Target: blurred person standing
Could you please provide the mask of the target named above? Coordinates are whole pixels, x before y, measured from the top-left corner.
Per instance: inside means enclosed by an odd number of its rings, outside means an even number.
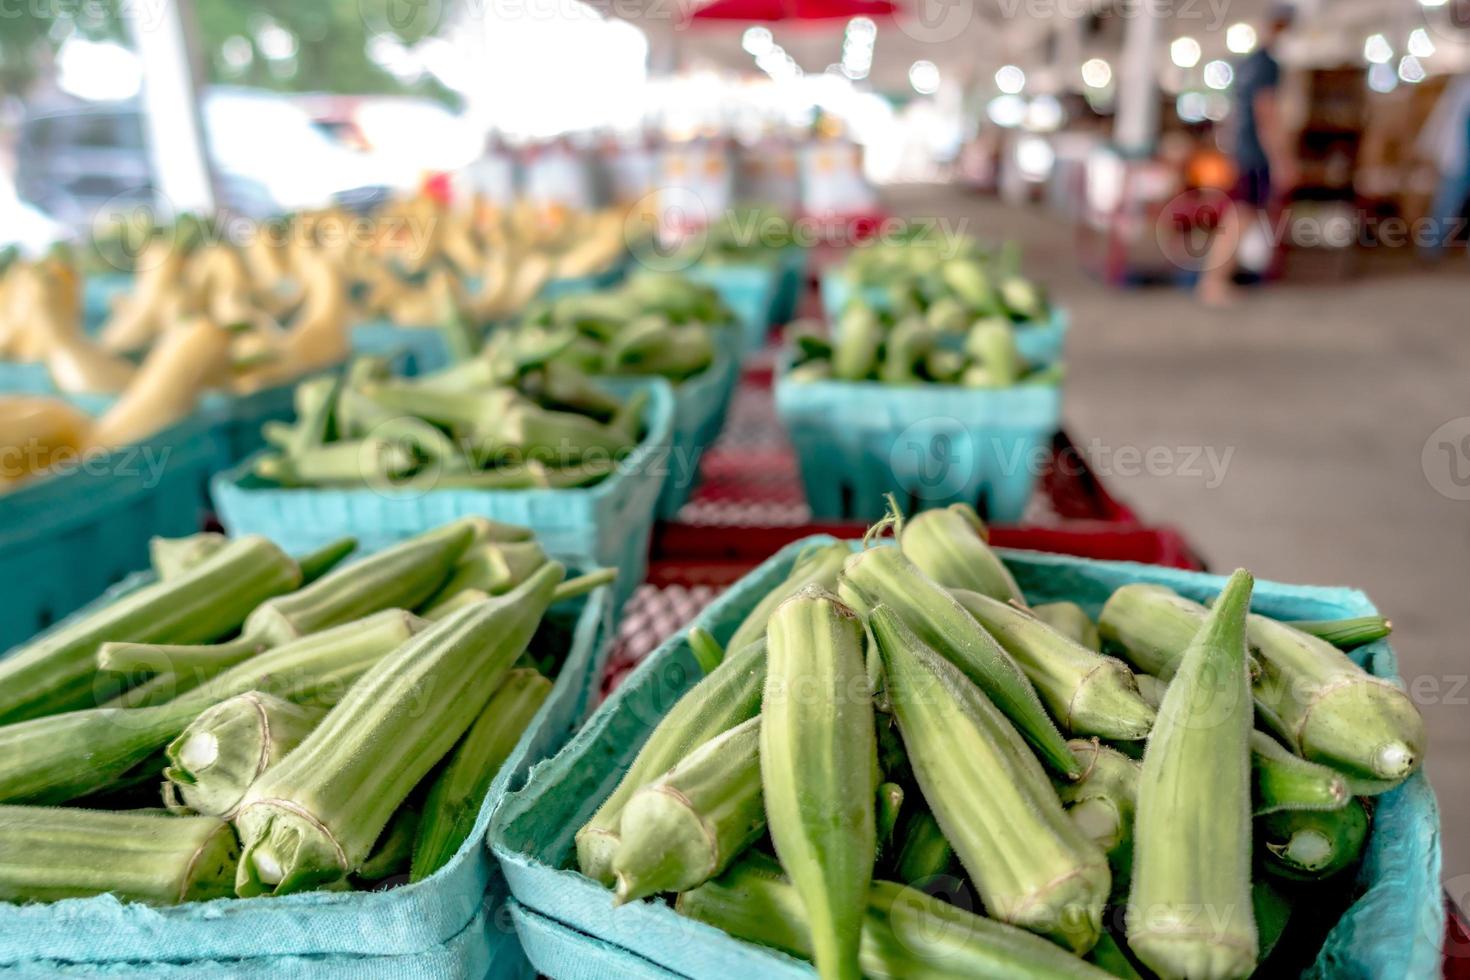
[[[1437,166],[1440,177],[1430,214],[1434,222],[1434,241],[1421,246],[1420,255],[1428,261],[1441,259],[1448,243],[1455,238],[1461,227],[1464,208],[1470,197],[1470,72],[1449,81],[1421,131],[1418,141],[1419,152]]]
[[[1227,306],[1233,298],[1233,279],[1238,263],[1237,253],[1243,229],[1259,219],[1275,197],[1284,196],[1297,182],[1297,160],[1288,138],[1279,97],[1281,70],[1275,54],[1276,44],[1295,19],[1295,7],[1283,3],[1273,7],[1264,23],[1259,47],[1235,66],[1231,135],[1227,135],[1227,146],[1237,173],[1230,195],[1233,206],[1226,209],[1196,290],[1201,302],[1211,306]]]

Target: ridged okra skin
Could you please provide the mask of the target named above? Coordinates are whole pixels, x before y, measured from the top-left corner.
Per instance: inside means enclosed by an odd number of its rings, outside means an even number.
[[[138,590],[77,621],[21,647],[0,660],[0,723],[10,723],[100,704],[116,693],[119,684],[98,683],[97,652],[106,641],[123,640],[145,643],[203,643],[230,634],[262,602],[297,587],[301,571],[291,558],[264,537],[247,536],[230,542],[203,561],[172,578]]]
[[[893,707],[913,770],[924,798],[993,918],[1047,936],[1079,954],[1089,949],[1100,935],[1102,913],[1112,881],[1105,854],[1081,833],[1066,813],[1044,770],[1016,729],[957,667],[923,643],[892,610],[880,605],[869,615],[869,624],[881,652]]]
[[[858,954],[867,893],[876,859],[875,795],[878,770],[874,712],[864,654],[864,628],[859,615],[825,590],[810,586],[779,605],[767,630],[768,662],[760,716],[760,772],[769,832],[782,867],[799,895],[810,926],[815,964],[824,980],[861,977]]]
[[[896,548],[881,546],[867,549],[849,557],[839,578],[839,595],[856,609],[868,615],[880,603],[888,606],[921,641],[954,664],[995,703],[1055,771],[1069,776],[1080,775],[1081,770],[1024,672],[1000,645],[946,589],[929,578]]]
[[[44,902],[109,893],[121,900],[164,906],[231,895],[238,847],[231,825],[210,816],[173,816],[162,811],[108,811],[30,806],[0,806],[0,901],[20,903]]]
[[[1254,730],[1251,734],[1253,801],[1253,812],[1257,815],[1286,810],[1335,810],[1347,805],[1350,798],[1350,788],[1348,780],[1331,768],[1300,758],[1270,736]]]
[[[243,898],[270,892],[281,894],[335,884],[360,866],[392,815],[416,784],[444,757],[476,719],[530,641],[565,570],[550,562],[512,593],[466,609],[434,625],[375,664],[297,749],[253,783],[235,818],[243,849],[235,888]]]
[[[766,673],[767,650],[764,639],[741,648],[733,648],[719,666],[683,695],[656,726],[613,791],[576,835],[577,858],[582,874],[611,886],[614,882],[613,857],[619,843],[618,834],[623,808],[632,795],[710,739],[758,715]]]
[[[426,624],[403,610],[387,611],[288,643],[232,668],[178,698],[154,707],[86,709],[0,726],[0,802],[63,803],[107,787],[183,731],[201,713],[219,701],[256,689],[303,704],[328,705],[341,698],[350,685],[378,660],[408,640]]]
[[[1333,811],[1283,811],[1264,816],[1257,821],[1257,828],[1266,857],[1266,867],[1280,877],[1295,880],[1317,880],[1336,874],[1353,864],[1360,856],[1369,831],[1370,822],[1366,809],[1360,800],[1353,798],[1345,806]]]
[[[1095,653],[1056,630],[1026,610],[967,590],[951,589],[954,596],[1019,665],[1064,731],[1073,735],[1098,737],[1131,742],[1147,737],[1155,718],[1155,711],[1140,694],[1133,673],[1122,661]]]
[[[1258,710],[1265,723],[1303,757],[1341,770],[1349,775],[1371,780],[1402,781],[1421,765],[1426,741],[1424,720],[1404,689],[1361,670],[1350,658],[1327,642],[1266,617],[1252,615],[1247,629],[1262,672],[1254,684]]]
[[[616,900],[620,904],[661,892],[680,892],[692,889],[718,874],[763,833],[766,823],[759,757],[760,718],[753,718],[707,742],[661,776],[634,793],[623,810],[620,826],[620,843],[612,861],[616,879]]]
[[[1352,782],[1332,768],[1308,761],[1293,753],[1270,735],[1254,729],[1250,736],[1252,767],[1253,812],[1257,815],[1288,809],[1336,809],[1346,804],[1354,788]],[[1169,684],[1150,675],[1141,674],[1135,676],[1141,693],[1155,708],[1161,703]],[[1369,788],[1376,793],[1391,787],[1391,783]],[[1360,789],[1362,795],[1369,795],[1368,790]]]
[[[1144,964],[1164,978],[1234,978],[1250,976],[1257,964],[1258,940],[1251,902],[1251,860],[1250,735],[1253,717],[1246,648],[1246,620],[1253,584],[1249,572],[1236,571],[1180,659],[1145,752],[1139,784],[1134,833],[1133,878],[1126,918],[1128,945]]]
[[[1025,599],[1014,577],[988,543],[988,532],[975,510],[964,504],[954,504],[947,507],[925,511],[904,520],[899,536],[899,545],[903,554],[935,582],[950,589],[963,589],[1003,602],[1013,601],[1024,604]]]
[[[229,665],[250,659],[263,651],[328,628],[358,620],[387,608],[415,609],[441,586],[476,534],[476,519],[465,518],[409,539],[329,573],[297,591],[278,596],[258,605],[245,620],[237,639],[211,646],[154,645],[109,642],[100,649],[99,661],[105,669],[147,668],[184,674],[197,663]]]
[[[490,786],[552,690],[552,682],[534,669],[518,668],[510,672],[455,749],[427,795],[416,833],[410,876],[414,882],[427,877],[449,862],[473,829]]]
[[[864,976],[914,980],[1106,980],[1108,974],[1031,933],[971,913],[897,883],[875,880],[868,891],[859,956]],[[774,867],[758,860],[745,860],[720,877],[680,896],[675,906],[679,913],[722,929],[735,937],[810,959],[814,953],[810,923],[796,889]]]
[[[953,866],[955,854],[933,814],[927,808],[915,811],[906,823],[902,840],[895,864],[895,874],[899,882],[911,885],[921,885],[935,876],[947,873]]]
[[[1356,779],[1384,782],[1380,792],[1413,774],[1422,761],[1426,736],[1422,717],[1403,689],[1371,675],[1328,642],[1267,617],[1253,614],[1248,620],[1247,635],[1255,669],[1252,687],[1259,716],[1292,750],[1306,759],[1331,766]],[[1117,590],[1104,607],[1099,622],[1104,638],[1123,646],[1126,658],[1140,670],[1167,680],[1188,642],[1184,635],[1205,618],[1205,608],[1165,588],[1152,585],[1128,585]]]
[[[198,813],[229,818],[252,782],[262,773],[296,747],[326,714],[326,708],[298,705],[268,693],[253,691],[227,699],[200,714],[166,749],[170,765],[163,771],[171,790],[184,805]]]
[[[851,552],[850,546],[842,542],[813,545],[801,552],[787,578],[763,597],[737,628],[727,645],[727,650],[737,650],[764,637],[769,620],[776,607],[805,587],[814,585],[831,590],[836,588],[838,575]]]
[[[1101,652],[1101,639],[1097,626],[1080,606],[1071,602],[1062,601],[1031,606],[1031,611],[1040,619],[1081,645],[1095,652]]]

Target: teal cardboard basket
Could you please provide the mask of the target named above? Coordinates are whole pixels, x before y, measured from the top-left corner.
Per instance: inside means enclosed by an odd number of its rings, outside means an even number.
[[[299,380],[244,395],[211,394],[202,399],[200,411],[211,422],[220,459],[217,468],[223,469],[265,447],[262,426],[268,421],[286,421],[294,418],[294,392]]]
[[[304,893],[276,898],[225,899],[158,909],[103,896],[32,905],[0,904],[0,971],[45,974],[58,964],[80,974],[154,974],[187,969],[190,976],[267,977],[525,977],[529,970],[504,909],[507,888],[486,847],[485,836],[493,812],[511,790],[520,787],[533,764],[555,752],[590,713],[613,639],[613,595],[605,586],[585,599],[554,606],[534,643],[564,645],[568,652],[549,696],[494,779],[469,838],[446,866],[425,880],[381,891]],[[310,546],[293,543],[290,550],[300,552]]]
[[[673,387],[674,417],[667,473],[657,506],[657,517],[663,520],[672,520],[692,496],[698,484],[702,455],[721,432],[729,404],[740,375],[742,335],[733,328],[716,328],[717,358],[706,371]]]
[[[115,298],[132,292],[135,276],[125,273],[89,274],[83,281],[83,326],[88,333],[97,333],[111,315]]]
[[[148,542],[153,535],[178,536],[198,532],[206,507],[208,481],[219,460],[211,422],[200,413],[135,445],[80,458],[62,472],[34,480],[0,497],[0,579],[6,583],[6,598],[0,605],[0,650],[22,641],[84,605],[116,581],[148,563]]]
[[[1052,306],[1051,316],[1046,322],[1024,323],[1015,325],[1016,346],[1024,360],[1036,367],[1048,366],[1060,360],[1064,353],[1066,337],[1070,328],[1070,314],[1065,308]],[[887,309],[891,303],[887,292],[881,287],[855,287],[839,269],[825,273],[821,278],[819,288],[824,316],[835,338],[842,312],[855,292],[859,291],[870,305],[878,309]]]
[[[984,390],[933,384],[894,386],[874,382],[792,381],[784,371],[775,384],[776,409],[796,453],[811,513],[817,519],[876,520],[885,513],[885,494],[894,493],[906,512],[956,503],[978,504],[982,515],[994,523],[1016,523],[1021,519],[1047,457],[1052,436],[1060,428],[1062,393],[1059,384],[1020,385],[1009,389]]]
[[[555,978],[610,976],[708,978],[712,980],[811,978],[810,964],[734,938],[713,927],[678,916],[664,901],[644,900],[614,908],[610,891],[574,870],[574,836],[616,784],[659,719],[702,675],[681,630],[656,649],[599,708],[593,717],[556,757],[535,769],[525,787],[506,800],[491,827],[491,842],[516,904],[512,909],[527,954],[539,972]],[[1331,931],[1317,957],[1312,975],[1430,980],[1440,975],[1440,945],[1445,925],[1440,885],[1439,817],[1433,794],[1422,772],[1378,800],[1373,829],[1353,892],[1356,898]],[[1111,592],[1129,582],[1161,583],[1201,602],[1217,594],[1224,577],[1144,565],[1002,550],[1001,554],[1030,602],[1075,600],[1094,618]],[[1375,608],[1363,594],[1352,589],[1285,585],[1257,580],[1252,608],[1283,619],[1337,618],[1373,614]],[[694,621],[725,643],[752,607],[787,575],[799,551],[819,536],[789,545],[715,600]],[[1380,641],[1354,651],[1355,658],[1377,676],[1397,677],[1397,661],[1388,643]]]
[[[771,312],[782,274],[781,265],[774,261],[762,264],[695,264],[681,273],[689,279],[712,287],[739,322],[744,338],[744,353],[749,354],[764,348],[771,324]]]
[[[619,465],[614,474],[592,487],[569,489],[495,490],[428,490],[283,488],[252,475],[252,459],[214,477],[210,492],[222,524],[234,534],[255,533],[313,548],[347,535],[355,536],[365,550],[376,550],[459,517],[475,514],[532,528],[549,554],[570,564],[618,568],[618,596],[624,600],[643,577],[656,504],[669,464],[674,398],[670,385],[661,379],[622,379],[606,383],[625,394],[643,387],[649,391],[644,440]]]
[[[777,288],[773,297],[769,321],[772,326],[779,326],[788,323],[796,317],[806,280],[808,261],[808,251],[804,246],[792,244],[781,250],[779,261],[780,275]]]
[[[350,329],[351,348],[354,355],[376,355],[395,360],[399,366],[399,373],[408,376],[429,374],[449,366],[453,359],[450,343],[441,328],[433,326],[399,326],[386,320],[374,320],[355,325]]]

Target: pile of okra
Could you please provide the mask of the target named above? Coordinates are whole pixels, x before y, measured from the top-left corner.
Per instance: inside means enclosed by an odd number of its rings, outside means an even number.
[[[1117,587],[1095,621],[1073,602],[1029,605],[972,509],[959,505],[903,519],[896,511],[857,549],[843,542],[812,545],[724,644],[696,628],[687,643],[705,673],[654,728],[625,775],[576,837],[576,866],[613,889],[616,904],[673,894],[677,911],[744,939],[812,960],[823,977],[1246,977],[1323,905],[1337,906],[1368,835],[1373,797],[1397,786],[1421,766],[1425,737],[1422,719],[1402,688],[1364,672],[1343,650],[1386,636],[1382,618],[1287,623],[1251,612],[1252,576],[1237,570],[1208,607],[1153,583]]]
[[[456,855],[474,827],[488,788],[544,702],[567,651],[554,628],[542,629],[549,607],[610,581],[609,569],[570,579],[524,528],[468,517],[350,562],[356,543],[348,538],[295,559],[264,537],[209,534],[153,542],[154,579],[70,620],[0,659],[0,900],[27,904],[109,893],[121,900],[160,905],[207,899],[385,887],[430,876]]]

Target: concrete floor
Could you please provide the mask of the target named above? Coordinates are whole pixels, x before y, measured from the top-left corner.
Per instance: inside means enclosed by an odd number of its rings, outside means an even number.
[[[1067,425],[1080,447],[1096,439],[1104,449],[1168,447],[1175,461],[1181,448],[1200,447],[1229,462],[1218,482],[1201,475],[1123,472],[1122,464],[1103,474],[1106,484],[1148,521],[1179,526],[1215,571],[1247,566],[1259,577],[1285,582],[1350,585],[1364,590],[1395,624],[1393,644],[1430,727],[1428,770],[1443,810],[1445,882],[1464,907],[1470,907],[1470,651],[1464,634],[1470,582],[1470,487],[1456,489],[1437,435],[1425,463],[1424,448],[1441,424],[1460,418],[1452,443],[1470,436],[1470,273],[1461,259],[1448,269],[1420,272],[1404,254],[1367,254],[1347,282],[1288,266],[1286,281],[1248,294],[1229,313],[1202,309],[1185,292],[1170,288],[1116,290],[1081,271],[1071,230],[1043,208],[1021,210],[948,189],[904,187],[888,195],[894,213],[968,219],[970,234],[1022,243],[1028,273],[1049,283],[1056,299],[1072,309],[1074,326],[1068,342]],[[1469,439],[1454,460],[1470,476]]]

